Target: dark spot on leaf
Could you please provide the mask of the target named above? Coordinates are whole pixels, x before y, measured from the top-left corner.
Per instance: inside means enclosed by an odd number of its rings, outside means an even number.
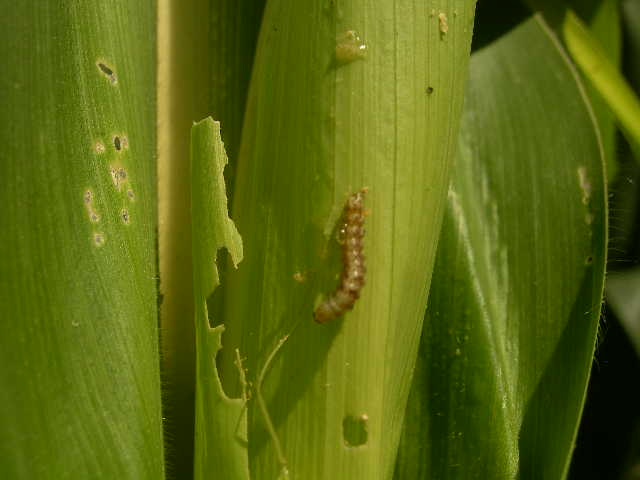
[[[115,73],[112,68],[101,62],[99,62],[96,64],[102,73],[110,80],[112,84],[116,84],[117,82],[117,77]]]
[[[113,71],[103,63],[98,63],[98,67],[100,68],[102,72],[109,76],[113,75]]]
[[[99,247],[103,246],[105,242],[105,238],[103,234],[101,233],[94,233],[94,238],[93,236],[94,244],[98,247]]]

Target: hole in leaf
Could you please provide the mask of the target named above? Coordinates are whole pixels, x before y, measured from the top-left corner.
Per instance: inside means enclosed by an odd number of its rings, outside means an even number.
[[[346,416],[343,421],[343,438],[347,446],[352,447],[356,447],[364,445],[367,443],[368,435],[367,426],[368,416],[364,414],[358,417],[350,415]]]
[[[218,272],[219,284],[213,291],[211,295],[207,299],[207,308],[209,316],[209,323],[211,328],[214,328],[224,323],[223,320],[224,304],[224,289],[226,277],[226,274],[232,262],[230,254],[226,248],[221,248],[217,251],[217,255],[215,263]],[[232,265],[230,268],[233,269]]]
[[[226,283],[228,270],[233,270],[231,257],[227,249],[223,247],[217,250],[215,263],[218,273],[219,284],[207,299],[207,307],[208,319],[210,328],[214,328],[224,324],[224,291]],[[224,371],[224,362],[223,355],[219,353],[216,357],[216,366],[219,374],[223,389],[230,398],[237,398],[241,396],[242,388],[237,375],[234,374],[230,379],[220,373]],[[233,348],[226,345],[225,333],[223,331],[222,338],[223,348]],[[210,264],[199,268],[211,268]]]

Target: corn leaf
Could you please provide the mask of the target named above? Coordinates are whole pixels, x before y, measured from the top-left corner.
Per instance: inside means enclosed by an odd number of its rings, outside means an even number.
[[[229,182],[233,176],[250,73],[264,0],[186,0],[182,1],[158,0],[158,80],[157,84],[158,106],[158,199],[159,223],[158,238],[161,304],[160,311],[162,330],[163,404],[166,418],[167,461],[173,475],[182,478],[191,478],[193,465],[195,370],[195,325],[189,320],[194,316],[191,223],[191,177],[185,174],[189,166],[190,133],[194,121],[212,115],[223,123],[222,133],[230,160],[226,174]]]
[[[235,348],[239,350],[254,386],[253,399],[249,404],[249,460],[253,478],[326,478],[337,479],[391,477],[417,348],[453,154],[466,77],[474,9],[474,1],[444,1],[436,8],[417,0],[372,3],[358,0],[309,4],[290,0],[268,2],[260,35],[247,106],[234,193],[233,217],[243,238],[245,259],[237,271],[230,271],[225,282],[225,331],[220,363],[223,383],[229,395],[240,395]],[[342,262],[335,232],[347,195],[368,186],[366,232],[363,242],[368,264],[366,283],[353,310],[329,325],[314,325],[312,311],[336,286]]]
[[[220,124],[209,118],[194,125],[192,129],[191,159],[193,247],[194,297],[196,348],[196,399],[194,473],[195,479],[210,478],[213,472],[226,480],[249,479],[247,448],[246,395],[241,399],[230,399],[225,395],[216,369],[215,358],[221,346],[222,326],[210,328],[206,300],[220,283],[216,263],[217,250],[223,247],[227,248],[236,267],[242,258],[242,241],[234,225],[228,217],[226,191],[223,174],[227,159],[220,135]],[[239,361],[238,368],[242,368]]]
[[[573,48],[584,41],[576,39],[574,20],[579,22],[581,32],[589,38],[592,43],[599,44],[610,68],[614,70],[619,69],[621,62],[622,45],[619,0],[524,0],[533,9],[540,10],[544,15],[545,19],[564,42],[566,47],[573,56],[572,61],[580,63],[584,53],[578,52]],[[584,86],[596,117],[601,135],[607,168],[608,180],[612,181],[617,175],[619,161],[617,157],[615,116],[611,109],[607,95],[601,92],[601,87],[593,84],[591,75],[585,71],[586,80]],[[584,45],[578,48],[584,50]]]
[[[624,328],[636,350],[640,356],[640,297],[638,293],[640,290],[640,271],[637,267],[609,274],[607,280],[607,301],[614,311]]]
[[[597,331],[604,276],[606,231],[606,193],[601,146],[594,118],[576,74],[553,32],[536,16],[472,57],[456,166],[452,178],[419,356],[396,473],[397,479],[469,479],[473,478],[562,479],[566,474],[585,395]]]
[[[0,22],[0,59],[5,67],[0,81],[1,127],[0,171],[2,212],[0,216],[0,432],[0,478],[80,478],[159,479],[164,477],[158,346],[155,235],[156,226],[155,147],[155,1],[54,2],[40,1],[5,4]]]
[[[593,86],[607,103],[615,115],[621,129],[625,135],[636,156],[640,157],[640,100],[626,81],[614,62],[610,58],[598,41],[589,31],[584,24],[572,11],[568,11],[563,21],[562,28],[564,38],[572,57]]]

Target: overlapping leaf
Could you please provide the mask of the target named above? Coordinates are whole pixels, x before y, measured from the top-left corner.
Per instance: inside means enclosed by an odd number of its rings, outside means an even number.
[[[601,147],[590,109],[576,75],[552,32],[536,17],[473,56],[456,165],[452,179],[423,333],[418,366],[409,405],[396,477],[404,479],[453,479],[480,478],[559,479],[565,476],[585,393],[598,323],[604,274],[606,227],[606,202]]]

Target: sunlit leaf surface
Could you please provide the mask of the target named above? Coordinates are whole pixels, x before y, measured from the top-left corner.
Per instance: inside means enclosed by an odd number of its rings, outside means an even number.
[[[418,0],[321,2],[275,0],[267,3],[250,87],[235,184],[232,216],[243,239],[245,257],[237,271],[230,271],[223,284],[225,308],[221,374],[227,393],[240,396],[235,348],[239,348],[255,390],[249,405],[249,453],[251,474],[257,478],[274,478],[288,470],[292,478],[319,479],[383,479],[391,476],[417,349],[437,240],[445,204],[450,162],[454,155],[465,84],[475,1],[447,0],[436,7]],[[353,310],[331,324],[315,325],[312,314],[316,305],[335,289],[342,266],[335,231],[348,195],[367,186],[364,249],[367,260],[366,283]],[[265,401],[267,413],[260,406],[260,395]]]
[[[161,479],[164,472],[161,421],[157,315],[155,151],[155,1],[52,2],[39,1],[6,4],[0,19],[0,60],[4,68],[0,80],[0,203],[0,369],[0,479]]]
[[[396,474],[398,479],[561,479],[566,472],[583,403],[599,318],[605,258],[606,202],[601,151],[593,119],[576,76],[551,32],[537,16],[473,56],[457,157],[448,198],[447,210],[440,240],[418,362]]]

